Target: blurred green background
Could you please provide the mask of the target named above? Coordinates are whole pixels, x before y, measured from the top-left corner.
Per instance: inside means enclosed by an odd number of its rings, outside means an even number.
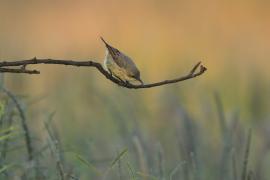
[[[78,68],[53,65],[39,65],[31,67],[41,70],[41,75],[5,74],[3,85],[18,97],[25,111],[33,140],[35,152],[41,151],[41,172],[43,179],[61,179],[55,164],[55,158],[46,150],[41,150],[48,142],[48,133],[44,127],[44,122],[54,113],[51,125],[61,145],[60,151],[64,172],[80,179],[191,179],[241,179],[248,129],[252,128],[252,139],[247,173],[252,178],[268,180],[270,176],[268,169],[270,162],[269,146],[270,120],[270,90],[269,62],[270,56],[270,0],[256,0],[217,1],[209,0],[172,0],[168,1],[156,0],[122,0],[112,1],[96,0],[36,1],[0,0],[0,60],[16,60],[29,59],[34,57],[43,58],[104,61],[105,48],[98,36],[103,36],[107,41],[133,58],[141,72],[142,79],[147,83],[178,77],[187,73],[194,64],[201,60],[209,70],[200,77],[177,84],[142,90],[130,90],[119,87],[106,79],[93,68]],[[26,153],[21,148],[2,161],[2,165],[17,162],[25,163]],[[15,167],[6,170],[5,178],[21,177],[24,168]],[[3,105],[8,107],[8,100],[2,97]],[[116,156],[123,151],[123,157]],[[132,168],[136,174],[132,177]],[[116,164],[111,163],[116,158]],[[101,176],[95,171],[101,171]],[[20,122],[17,118],[17,127]],[[13,158],[18,156],[20,160]]]

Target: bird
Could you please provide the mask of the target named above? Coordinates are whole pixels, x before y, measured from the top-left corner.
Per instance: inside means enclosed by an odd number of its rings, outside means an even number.
[[[104,66],[107,71],[109,71],[110,75],[114,76],[115,77],[122,82],[129,84],[131,83],[129,82],[139,82],[143,85],[144,84],[140,77],[140,72],[135,64],[131,58],[126,55],[122,52],[108,44],[103,38],[104,37],[100,37],[106,47],[106,53],[104,61]]]

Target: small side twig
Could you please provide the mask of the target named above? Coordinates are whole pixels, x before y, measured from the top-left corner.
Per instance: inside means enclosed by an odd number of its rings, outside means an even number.
[[[197,69],[201,64],[201,62],[198,62],[192,69],[190,72],[190,75],[193,75]],[[202,65],[201,68],[203,67]]]
[[[34,74],[40,74],[40,72],[36,70],[29,70],[21,68],[19,69],[4,68],[0,68],[0,72],[3,73],[3,72],[14,73],[19,73]]]

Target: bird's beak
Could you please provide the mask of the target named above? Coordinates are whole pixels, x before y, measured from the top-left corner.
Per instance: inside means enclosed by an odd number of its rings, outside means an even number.
[[[103,44],[108,45],[108,43],[104,40],[102,36],[100,36],[100,39],[105,43]]]

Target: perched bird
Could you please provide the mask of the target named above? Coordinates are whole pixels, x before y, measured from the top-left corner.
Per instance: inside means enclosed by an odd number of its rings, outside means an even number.
[[[143,82],[140,78],[140,72],[131,58],[126,55],[110,45],[101,37],[101,40],[105,43],[106,49],[106,54],[105,58],[104,63],[105,68],[110,72],[110,74],[119,79],[119,80],[124,82],[127,83],[134,81],[139,81],[142,85],[143,83]]]

